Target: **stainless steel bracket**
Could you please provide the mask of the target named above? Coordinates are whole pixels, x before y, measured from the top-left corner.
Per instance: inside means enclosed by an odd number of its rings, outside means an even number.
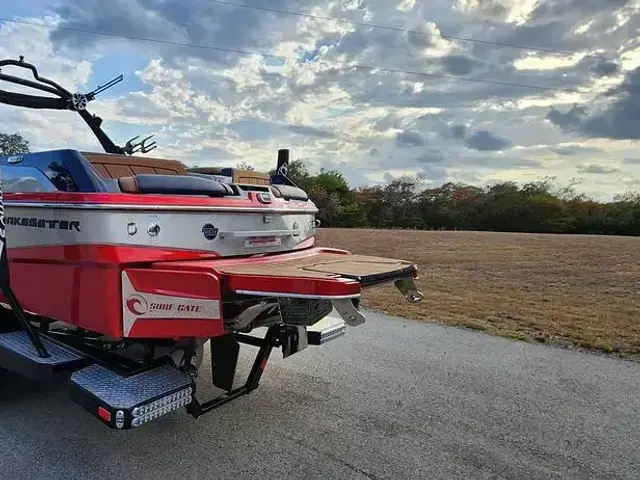
[[[359,326],[365,322],[365,317],[363,313],[358,310],[351,299],[347,298],[348,299],[335,299],[331,301],[333,306],[345,322],[345,323],[351,327]]]
[[[413,278],[403,278],[394,282],[396,287],[405,297],[410,303],[420,303],[424,297],[423,293],[418,290],[415,282]]]

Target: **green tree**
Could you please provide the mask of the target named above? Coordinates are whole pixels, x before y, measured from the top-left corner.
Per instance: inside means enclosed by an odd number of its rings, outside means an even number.
[[[334,193],[341,197],[345,197],[350,192],[350,188],[345,178],[339,171],[333,170],[327,170],[322,168],[319,174],[316,175],[313,180],[314,185],[319,187],[330,193]]]
[[[295,184],[295,185],[309,193],[313,186],[313,178],[308,171],[303,159],[297,159],[289,163],[288,168],[287,178]],[[270,177],[276,175],[276,170],[274,169],[269,172]]]
[[[336,170],[321,169],[318,174],[310,174],[303,159],[299,159],[289,164],[288,178],[307,192],[319,209],[318,217],[324,226],[334,227],[414,228],[483,230],[525,232],[640,235],[640,193],[627,192],[617,196],[613,202],[599,202],[575,191],[576,181],[571,181],[568,186],[556,185],[554,177],[545,177],[538,181],[521,184],[514,182],[499,182],[482,188],[461,183],[449,182],[435,188],[423,189],[419,177],[408,176],[397,179],[383,186],[379,185],[351,188],[342,174]]]
[[[345,210],[345,206],[338,194],[335,192],[328,192],[323,188],[318,186],[314,186],[310,193],[310,197],[319,209],[318,217],[324,226],[331,227],[339,226],[341,216]]]
[[[236,166],[237,169],[251,171],[255,171],[255,168],[251,165],[245,161],[240,161]]]
[[[421,220],[416,201],[419,182],[416,178],[409,176],[405,176],[395,179],[385,186],[383,190],[384,194],[383,199],[383,221],[390,226],[397,226],[405,228],[410,228],[415,227],[421,224]]]
[[[363,220],[360,226],[383,227],[383,217],[382,213],[383,209],[384,191],[380,186],[368,187],[361,187],[354,192],[354,201],[358,203],[361,207],[361,213]]]
[[[424,226],[435,229],[477,229],[478,219],[478,213],[486,194],[484,190],[480,188],[459,183],[448,182],[439,187],[424,190],[419,194],[418,207]]]
[[[16,155],[30,152],[29,151],[29,142],[20,135],[18,134],[8,134],[0,133],[0,154],[7,155]]]

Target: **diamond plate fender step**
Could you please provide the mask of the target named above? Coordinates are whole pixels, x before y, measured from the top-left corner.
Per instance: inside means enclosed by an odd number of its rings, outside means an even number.
[[[8,333],[0,334],[0,367],[19,374],[36,381],[52,381],[57,374],[65,373],[83,367],[88,363],[85,356],[70,347],[61,345],[43,336],[40,337],[50,356],[44,358],[39,356],[25,331],[17,331]]]
[[[122,429],[136,428],[191,403],[195,389],[194,381],[190,376],[169,365],[158,367],[127,377],[122,376],[102,366],[95,364],[76,372],[71,376],[70,385],[71,399],[111,428]]]

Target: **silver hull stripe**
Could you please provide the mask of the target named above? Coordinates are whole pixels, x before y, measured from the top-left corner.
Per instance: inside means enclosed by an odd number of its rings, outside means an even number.
[[[209,252],[222,256],[227,256],[292,251],[301,243],[315,236],[316,230],[313,213],[290,209],[283,213],[272,213],[262,210],[253,211],[241,210],[224,211],[211,209],[192,211],[185,209],[162,210],[145,208],[133,210],[100,208],[96,209],[70,208],[66,205],[35,208],[35,203],[25,207],[9,202],[5,206],[5,220],[9,241],[7,246],[12,249],[17,248],[78,245],[108,245],[154,247]],[[255,239],[250,236],[250,232],[256,232]]]

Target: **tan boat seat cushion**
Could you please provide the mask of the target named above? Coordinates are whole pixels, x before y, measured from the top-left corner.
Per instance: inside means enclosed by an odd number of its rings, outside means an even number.
[[[166,159],[112,154],[94,153],[83,153],[85,157],[96,169],[104,178],[117,179],[138,174],[186,175],[187,171],[182,163],[178,161]]]
[[[212,175],[222,175],[224,170],[231,170],[232,174],[232,182],[238,184],[265,185],[270,185],[270,176],[265,173],[249,170],[234,168],[208,167],[193,167],[188,170],[188,172]]]

